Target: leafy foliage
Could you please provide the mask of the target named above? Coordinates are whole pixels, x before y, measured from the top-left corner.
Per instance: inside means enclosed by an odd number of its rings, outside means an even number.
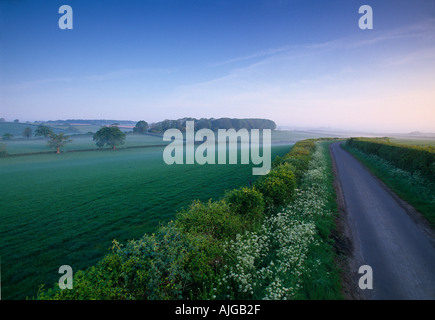
[[[98,147],[103,147],[106,145],[112,147],[115,151],[116,147],[116,146],[124,144],[125,138],[126,138],[126,134],[121,131],[117,126],[107,126],[109,127],[104,127],[99,130],[94,134],[93,139]]]
[[[405,170],[412,172],[418,172],[435,183],[435,148],[431,147],[412,146],[408,146],[391,143],[388,138],[377,139],[357,138],[350,138],[346,143],[351,147],[357,148],[363,152],[376,155],[390,162],[399,168]]]
[[[23,131],[23,137],[28,138],[30,138],[32,136],[32,132],[33,132],[31,128],[30,127],[26,127]]]
[[[48,144],[50,148],[55,148],[57,151],[57,153],[60,153],[60,148],[64,146],[67,143],[73,141],[66,135],[63,134],[65,133],[60,133],[58,134],[51,132],[48,137]]]
[[[279,160],[269,174],[259,179],[253,187],[229,191],[222,200],[205,202],[195,201],[186,209],[178,213],[175,220],[159,228],[155,234],[147,234],[140,239],[129,241],[125,247],[114,241],[111,253],[93,267],[75,274],[73,290],[60,290],[56,287],[39,293],[38,299],[166,299],[265,298],[272,299],[295,298],[303,296],[302,285],[310,286],[324,280],[332,266],[325,261],[332,256],[325,241],[329,232],[318,233],[318,229],[326,224],[318,220],[324,217],[331,219],[325,200],[329,193],[322,189],[326,167],[321,151],[317,152],[316,161],[310,162],[311,153],[315,148],[314,140],[295,145],[290,153]],[[295,174],[296,169],[290,158],[297,158],[299,163],[307,172]],[[337,284],[326,283],[333,293],[325,295],[336,297]],[[300,176],[303,190],[297,190],[296,176]],[[296,195],[301,204],[291,207]],[[327,257],[321,261],[314,258],[321,253]],[[268,209],[265,215],[264,204]],[[308,276],[314,273],[313,280]]]
[[[133,132],[136,133],[143,134],[147,132],[148,128],[148,123],[146,121],[142,120],[140,121],[138,121],[133,129]]]
[[[270,210],[288,204],[293,198],[296,187],[296,181],[294,171],[294,167],[289,164],[280,164],[273,169],[269,174],[260,178],[255,184],[256,188],[263,194],[266,206],[266,208]]]
[[[238,215],[234,214],[229,205],[224,200],[213,202],[210,199],[208,203],[204,203],[200,201],[194,201],[188,209],[181,212],[177,215],[176,224],[182,231],[197,234],[204,234],[213,237],[214,239],[221,240],[229,238],[234,238],[236,234],[243,230],[245,226],[243,219]]]
[[[160,122],[154,123],[150,126],[150,132],[162,133],[168,129],[174,128],[185,132],[185,125],[186,121],[194,121],[195,129],[199,130],[204,128],[209,129],[215,131],[219,129],[233,129],[238,130],[242,128],[248,129],[276,129],[276,125],[274,121],[266,119],[237,119],[229,118],[209,119],[203,118],[199,119],[191,118],[181,118],[183,119],[171,120],[165,120]]]
[[[41,291],[38,298],[43,300],[52,298],[64,300],[91,299],[117,299],[128,300],[132,299],[155,300],[181,299],[189,296],[191,291],[198,292],[204,289],[204,284],[207,280],[208,270],[214,269],[213,251],[208,244],[208,239],[201,237],[193,237],[189,234],[181,232],[172,223],[159,229],[156,234],[144,235],[141,239],[129,241],[125,247],[113,240],[112,252],[106,256],[96,265],[85,271],[78,271],[74,277],[74,290],[60,290],[56,287],[47,291]]]
[[[36,129],[35,132],[35,136],[41,136],[47,138],[52,132],[52,130],[48,127],[43,125],[39,125]]]
[[[234,189],[226,193],[225,197],[225,201],[229,204],[231,208],[236,214],[249,216],[252,220],[256,221],[262,219],[264,214],[265,205],[264,203],[263,194],[255,188],[242,187],[238,189]]]

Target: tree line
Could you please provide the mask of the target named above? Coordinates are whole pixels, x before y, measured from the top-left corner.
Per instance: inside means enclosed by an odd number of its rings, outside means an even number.
[[[186,121],[193,121],[196,130],[205,129],[209,129],[216,131],[219,129],[233,129],[238,130],[243,128],[248,130],[253,129],[276,129],[276,125],[274,121],[266,119],[243,119],[227,118],[211,119],[203,118],[199,119],[191,118],[183,118],[175,120],[166,120],[149,125],[146,121],[142,120],[138,121],[133,129],[133,133],[137,134],[156,133],[162,133],[169,129],[177,129],[183,132],[186,130]],[[123,145],[127,134],[119,129],[116,124],[101,127],[92,137],[98,147],[110,146],[114,151],[118,145]],[[62,133],[54,133],[51,128],[41,124],[35,129],[34,135],[46,138],[49,147],[55,149],[56,153],[60,153],[60,149],[67,143],[72,141],[69,136]],[[31,138],[33,131],[30,127],[26,127],[23,132],[23,137]],[[10,134],[4,134],[2,139],[8,140],[14,136]]]
[[[194,118],[182,118],[175,120],[168,120],[168,119],[156,123],[152,123],[149,127],[148,131],[152,133],[162,133],[167,130],[172,128],[177,129],[181,131],[185,131],[186,125],[185,127],[186,121],[194,121],[195,129],[199,130],[202,129],[210,129],[214,131],[221,129],[233,129],[238,130],[242,128],[249,129],[269,129],[273,130],[276,129],[276,125],[274,121],[266,119],[256,119],[250,118],[246,119],[226,118],[220,118],[216,119],[212,118],[202,118],[198,119]]]

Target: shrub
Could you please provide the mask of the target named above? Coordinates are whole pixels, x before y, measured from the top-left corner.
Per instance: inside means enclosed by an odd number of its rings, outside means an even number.
[[[281,164],[275,168],[267,175],[260,178],[256,183],[256,187],[263,195],[265,203],[267,209],[273,209],[271,208],[282,206],[288,203],[292,200],[296,187],[296,180],[294,174],[292,170],[292,166],[288,164]]]
[[[224,200],[213,202],[210,199],[207,204],[197,200],[192,203],[189,208],[178,213],[176,217],[175,223],[183,232],[208,235],[218,240],[234,238],[236,234],[241,232],[246,228],[246,223],[240,215],[235,214]]]
[[[235,189],[227,192],[224,199],[230,206],[233,211],[237,214],[242,215],[246,217],[252,221],[259,221],[263,216],[265,206],[263,196],[255,187],[251,188],[243,187],[244,188]]]
[[[210,239],[203,236],[194,236],[183,233],[175,227],[173,223],[169,223],[166,227],[160,228],[156,234],[146,235],[140,239],[129,241],[124,247],[114,240],[111,253],[107,255],[94,266],[84,271],[79,271],[74,275],[73,290],[60,290],[55,284],[55,289],[40,292],[38,296],[40,300],[50,299],[73,300],[94,299],[102,300],[113,299],[121,300],[130,299],[164,300],[193,298],[191,294],[195,293],[202,298],[210,298],[212,294],[212,285],[217,264],[222,262],[215,257],[221,250],[215,245],[210,245]]]

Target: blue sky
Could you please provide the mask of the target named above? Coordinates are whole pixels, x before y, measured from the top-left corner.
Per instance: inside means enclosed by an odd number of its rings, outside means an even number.
[[[318,1],[308,0],[91,0],[34,1],[26,0],[1,0],[0,5],[0,116],[10,121],[17,118],[24,121],[65,119],[70,118],[91,119],[145,120],[149,122],[186,117],[252,117],[273,119],[278,125],[297,127],[326,127],[345,130],[367,130],[381,132],[435,131],[435,0]],[[358,26],[360,5],[371,5],[374,13],[374,30],[361,30]],[[73,8],[73,30],[62,30],[58,28],[59,7],[66,4]]]

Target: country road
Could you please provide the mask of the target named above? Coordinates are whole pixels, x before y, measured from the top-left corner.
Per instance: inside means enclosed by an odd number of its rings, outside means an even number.
[[[362,165],[351,155],[340,147],[340,142],[331,144],[331,152],[334,160],[344,202],[346,214],[346,222],[353,249],[353,270],[349,270],[354,276],[359,278],[363,275],[358,273],[358,267],[362,265],[369,265],[373,272],[373,289],[356,289],[364,298],[377,300],[388,299],[435,299],[435,250],[433,234],[424,231],[421,225],[380,182]]]

